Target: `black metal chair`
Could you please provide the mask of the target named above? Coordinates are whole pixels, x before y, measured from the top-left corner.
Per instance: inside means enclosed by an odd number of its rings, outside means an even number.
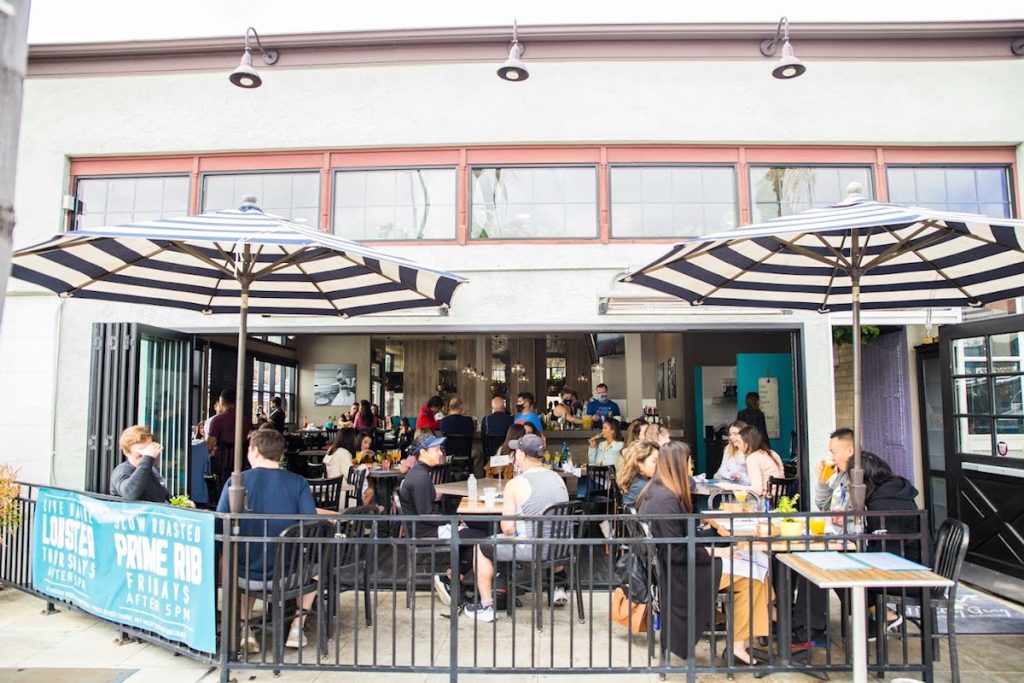
[[[408,539],[401,545],[405,548],[405,568],[406,608],[410,608],[416,590],[417,580],[421,578],[432,579],[434,574],[439,573],[436,561],[438,557],[447,558],[450,552],[450,548],[447,542],[439,542],[434,538],[424,538],[422,543],[412,541],[414,529],[410,527],[408,522],[402,521],[398,536]],[[393,494],[393,505],[397,516],[403,515],[402,507],[399,495],[397,491]],[[430,567],[428,571],[422,572],[418,571],[419,560],[425,557],[430,557]]]
[[[530,569],[530,581],[528,585],[518,578],[513,566],[509,572],[508,595],[506,609],[510,617],[515,606],[517,589],[529,587],[534,596],[535,619],[538,630],[542,630],[543,625],[541,596],[544,592],[545,578],[549,606],[553,602],[555,566],[565,567],[569,577],[569,589],[575,592],[580,623],[586,621],[577,558],[576,546],[565,541],[581,537],[580,518],[584,508],[581,502],[573,501],[549,506],[544,512],[540,522],[533,522],[539,527],[532,557],[528,562]]]
[[[482,453],[475,463],[475,474],[478,479],[483,478],[486,472],[485,469],[488,466],[490,457],[494,456],[500,447],[504,444],[505,436],[481,434],[482,448]]]
[[[777,501],[783,495],[791,497],[797,494],[799,490],[799,480],[796,478],[783,478],[769,477],[766,497],[773,501]]]
[[[344,507],[349,508],[350,501],[354,503],[354,507],[362,506],[362,495],[363,487],[366,477],[366,470],[355,466],[351,466],[345,478],[346,484],[344,502]]]
[[[327,560],[327,539],[333,538],[336,524],[331,519],[297,523],[282,531],[276,544],[274,570],[269,588],[263,587],[266,608],[270,611],[274,645],[274,663],[283,663],[283,651],[287,629],[294,618],[306,615],[301,605],[302,596],[316,592],[320,604],[316,603],[310,613],[317,613],[318,654],[326,653],[329,621],[322,612],[324,607],[322,600],[325,587],[330,585],[329,576],[330,564]],[[239,584],[246,590],[250,590],[241,578]],[[294,608],[289,609],[289,605],[294,602]],[[327,616],[332,612],[328,606]],[[299,539],[291,542],[287,539]]]
[[[436,486],[450,482],[450,465],[446,462],[445,464],[437,465],[429,468],[432,482]]]
[[[332,573],[333,577],[334,596],[349,590],[363,590],[365,622],[367,627],[371,627],[373,618],[371,602],[370,580],[371,568],[376,566],[376,546],[351,542],[344,542],[336,546],[335,563]],[[373,521],[366,517],[373,514],[375,510],[366,505],[345,509],[336,520],[337,528],[334,538],[359,539],[371,537],[373,530]],[[373,563],[367,558],[374,557]]]
[[[472,459],[472,446],[473,434],[445,434],[445,442],[444,446],[452,481],[466,479],[474,470]]]
[[[939,587],[930,589],[932,635],[933,641],[942,638],[942,634],[937,633],[937,609],[943,606],[946,610],[947,637],[950,653],[950,667],[952,683],[959,683],[959,673],[955,626],[955,603],[960,574],[968,548],[970,539],[969,527],[961,521],[948,518],[942,522],[937,533],[932,571],[952,581],[952,587]],[[896,602],[901,609],[907,605],[921,605],[922,601],[914,595],[886,595],[885,601]],[[922,630],[922,615],[906,618],[914,624]],[[933,648],[933,659],[939,660],[940,649],[937,642]]]
[[[339,477],[327,479],[322,478],[314,479],[307,479],[317,508],[334,511],[338,510],[341,497],[342,483],[342,479],[339,475]]]

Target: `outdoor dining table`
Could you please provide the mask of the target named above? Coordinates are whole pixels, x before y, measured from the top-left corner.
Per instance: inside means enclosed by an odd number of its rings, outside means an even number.
[[[780,553],[775,556],[781,563],[823,589],[849,589],[852,596],[852,613],[853,617],[852,650],[853,676],[854,683],[867,683],[867,617],[866,588],[927,588],[952,586],[953,582],[920,565],[904,560],[905,565],[915,565],[906,569],[884,569],[862,563],[863,568],[849,569],[829,568],[813,563],[798,553]],[[932,681],[932,646],[929,600],[929,590],[922,592],[922,659],[926,667],[925,681]],[[849,553],[841,555],[848,560],[862,557],[871,562],[872,556],[892,556],[883,552]]]
[[[395,489],[399,481],[405,477],[405,474],[400,471],[396,465],[389,469],[385,469],[378,466],[367,468],[367,478],[375,481],[374,486],[377,492],[377,500],[385,503],[385,510],[389,507]]]

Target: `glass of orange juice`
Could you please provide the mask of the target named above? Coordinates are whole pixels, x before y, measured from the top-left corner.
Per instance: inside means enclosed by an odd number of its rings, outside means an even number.
[[[826,517],[813,517],[809,519],[809,527],[811,535],[820,536],[825,534],[826,522]]]
[[[747,497],[747,491],[741,489],[735,491],[734,494],[737,501],[741,506],[745,504]]]
[[[827,483],[830,478],[832,477],[835,472],[835,465],[833,462],[825,460],[823,464],[821,471],[821,479],[822,483]]]

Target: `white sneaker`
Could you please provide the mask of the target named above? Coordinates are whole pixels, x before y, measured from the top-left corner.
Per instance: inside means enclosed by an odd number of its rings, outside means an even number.
[[[556,606],[564,606],[568,601],[568,594],[565,588],[561,586],[556,586],[553,591],[553,604]]]
[[[493,605],[483,605],[479,603],[467,604],[464,608],[463,615],[480,622],[493,622],[495,618],[495,613]]]
[[[260,645],[256,638],[251,633],[248,628],[243,628],[242,635],[242,643],[246,652],[250,654],[258,654],[260,651]]]
[[[433,577],[433,586],[435,593],[440,601],[446,606],[451,606],[450,580],[446,575],[440,574],[435,574]]]
[[[303,648],[307,645],[307,641],[301,628],[291,628],[285,643],[285,647],[292,648]]]

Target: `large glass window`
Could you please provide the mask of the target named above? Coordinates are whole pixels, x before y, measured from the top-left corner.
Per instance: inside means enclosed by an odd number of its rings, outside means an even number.
[[[257,358],[253,362],[253,382],[252,405],[253,411],[252,420],[255,424],[258,411],[262,408],[268,417],[271,411],[271,399],[276,396],[282,398],[282,407],[286,416],[286,423],[297,423],[296,381],[297,375],[296,367]]]
[[[244,195],[256,195],[257,204],[263,211],[314,227],[319,226],[320,179],[318,170],[298,172],[246,173],[230,174],[208,174],[203,177],[202,212],[238,208]]]
[[[901,204],[951,211],[983,214],[994,217],[1011,217],[1011,209],[1008,170],[1004,167],[887,167],[888,188],[890,201]]]
[[[813,208],[821,208],[836,204],[847,197],[847,186],[852,182],[860,182],[865,197],[874,198],[870,167],[838,166],[751,166],[750,171],[751,222],[759,222]]]
[[[957,450],[962,453],[1001,457],[1024,458],[1024,362],[1024,331],[960,339],[953,342],[953,407],[957,433]]]
[[[95,227],[182,216],[188,214],[189,188],[189,177],[185,175],[173,176],[103,177],[78,179],[76,186],[76,198],[84,204],[76,219],[76,227]]]
[[[340,236],[355,240],[409,240],[454,239],[456,230],[456,198],[457,176],[454,168],[437,169],[403,169],[336,171],[334,198],[334,232]]]
[[[167,338],[143,333],[140,340],[139,391],[137,423],[148,426],[163,449],[159,464],[169,492],[173,496],[187,492],[190,421],[189,410],[189,365],[191,345],[187,339]]]
[[[611,208],[611,233],[613,237],[671,237],[699,235],[736,228],[737,222],[737,204],[734,169],[730,167],[645,167],[622,166],[610,168]]]
[[[596,238],[598,233],[597,174],[595,167],[491,167],[471,169],[472,209],[471,236],[476,239],[587,238]]]

